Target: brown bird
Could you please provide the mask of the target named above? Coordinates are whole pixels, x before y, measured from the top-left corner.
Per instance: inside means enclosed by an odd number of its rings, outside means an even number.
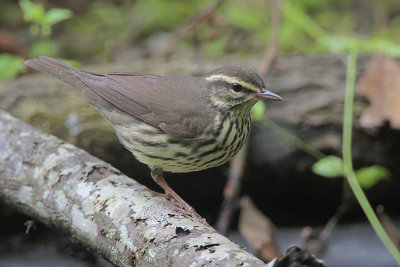
[[[121,143],[141,162],[150,167],[152,179],[165,190],[165,197],[174,198],[194,217],[199,217],[192,207],[185,202],[167,183],[163,177],[163,171],[182,173],[203,170],[223,164],[238,152],[247,139],[250,126],[250,109],[259,99],[270,100],[282,100],[281,97],[265,89],[263,79],[253,70],[237,66],[225,66],[199,77],[169,76],[162,76],[150,74],[120,73],[96,74],[77,70],[55,59],[47,57],[27,60],[25,64],[42,72],[47,73],[71,85],[77,90],[112,124]]]

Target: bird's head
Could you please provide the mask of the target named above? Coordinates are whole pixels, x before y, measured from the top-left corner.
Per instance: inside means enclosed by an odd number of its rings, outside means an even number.
[[[227,66],[215,70],[205,75],[204,77],[207,81],[208,87],[211,91],[210,96],[214,106],[224,109],[231,109],[237,107],[246,107],[251,108],[259,99],[270,100],[283,100],[281,97],[267,90],[263,80],[258,73],[253,70],[247,68],[236,66]]]

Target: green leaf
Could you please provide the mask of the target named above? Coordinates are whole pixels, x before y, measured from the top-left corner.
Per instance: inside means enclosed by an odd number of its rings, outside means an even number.
[[[73,13],[70,10],[66,9],[56,8],[54,8],[50,10],[45,14],[43,24],[49,25],[50,26],[55,24],[61,21],[71,18]]]
[[[14,78],[25,69],[24,60],[24,59],[19,56],[10,54],[1,54],[0,57],[0,80],[10,80]]]
[[[41,4],[37,4],[33,3],[29,0],[20,0],[19,3],[21,10],[22,11],[24,20],[30,22],[34,22],[38,24],[40,24],[44,17],[45,13],[43,6]]]
[[[254,120],[260,120],[264,119],[264,116],[266,108],[265,103],[262,101],[258,101],[253,107],[251,110],[251,118]]]
[[[363,40],[357,37],[347,36],[343,36],[327,35],[320,39],[318,42],[319,45],[328,49],[333,52],[348,52],[353,51],[355,50],[360,51],[363,44],[366,40]]]
[[[356,171],[356,175],[357,179],[362,187],[366,189],[370,188],[380,181],[381,180],[389,178],[390,174],[390,173],[385,167],[378,165],[373,165],[373,166],[362,168]]]
[[[371,39],[369,43],[375,53],[377,52],[381,52],[386,54],[392,57],[396,57],[400,56],[400,45],[395,43],[388,40],[383,39],[379,38]]]
[[[339,158],[335,156],[328,156],[323,158],[318,161],[312,166],[312,170],[314,173],[324,177],[332,178],[344,176],[343,161]]]
[[[325,32],[301,7],[286,1],[284,3],[282,11],[285,18],[298,26],[312,38],[317,41],[325,36]]]
[[[319,39],[318,43],[321,47],[326,48],[334,52],[348,52],[356,50],[360,52],[369,53],[375,53],[379,52],[384,53],[390,56],[400,56],[400,45],[394,43],[388,40],[378,38],[370,39],[365,39],[355,36],[345,36],[333,35],[329,35]]]

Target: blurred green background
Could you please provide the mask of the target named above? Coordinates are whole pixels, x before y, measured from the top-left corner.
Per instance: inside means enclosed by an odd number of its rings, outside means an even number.
[[[0,38],[0,74],[2,79],[10,79],[22,72],[21,60],[6,54],[16,54],[23,57],[34,57],[45,55],[78,60],[88,62],[111,61],[123,50],[134,47],[143,55],[159,55],[173,35],[187,19],[210,5],[211,1],[196,0],[190,1],[177,0],[121,1],[36,1],[24,0],[18,1],[2,0],[0,14],[1,33]],[[281,2],[282,19],[278,41],[278,52],[323,53],[340,51],[342,47],[358,43],[362,46],[362,52],[384,50],[392,54],[399,54],[400,32],[400,6],[397,0],[376,1],[372,0],[328,0],[324,1],[302,0],[291,1],[287,0]],[[172,53],[178,53],[194,51],[206,56],[218,56],[224,54],[245,54],[262,52],[271,35],[271,5],[269,1],[249,0],[227,0],[219,2],[214,16],[181,30],[185,33],[173,49]]]

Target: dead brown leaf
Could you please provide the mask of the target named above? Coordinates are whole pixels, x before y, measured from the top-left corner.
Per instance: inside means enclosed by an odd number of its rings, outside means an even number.
[[[378,54],[371,59],[363,76],[359,80],[357,86],[358,93],[365,96],[370,102],[370,106],[362,112],[360,119],[360,123],[362,127],[369,128],[376,127],[382,125],[385,120],[389,121],[392,128],[396,129],[400,129],[400,64],[396,61],[382,54]]]
[[[0,31],[0,53],[6,53],[19,55],[25,58],[29,57],[28,56],[28,51],[27,47],[21,44],[17,39],[14,34],[8,32],[2,31]]]
[[[274,235],[275,231],[275,227],[271,221],[253,204],[249,197],[242,197],[241,209],[238,228],[240,233],[250,245],[261,257],[264,261],[269,261],[280,256],[280,254],[277,248]]]

